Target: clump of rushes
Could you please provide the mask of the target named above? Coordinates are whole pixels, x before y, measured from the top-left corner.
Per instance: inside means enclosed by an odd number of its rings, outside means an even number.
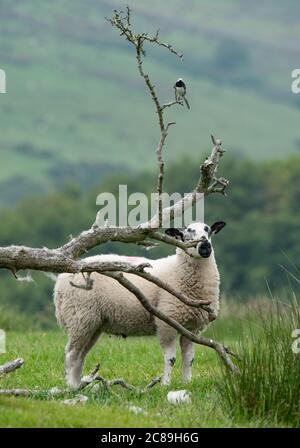
[[[300,335],[295,336],[295,329],[300,329],[300,314],[299,305],[295,297],[288,304],[273,300],[266,307],[266,301],[254,310],[257,315],[257,320],[249,319],[248,328],[245,332],[245,336],[239,342],[239,352],[242,358],[239,364],[241,374],[233,375],[222,369],[221,379],[218,385],[225,411],[229,412],[234,420],[252,419],[270,422],[270,426],[275,425],[297,427],[300,423],[300,352],[296,353],[300,348]]]

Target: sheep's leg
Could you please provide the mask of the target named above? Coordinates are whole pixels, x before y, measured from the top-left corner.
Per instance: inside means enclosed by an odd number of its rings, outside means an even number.
[[[78,339],[73,342],[71,337],[68,343],[65,350],[65,369],[66,381],[69,387],[73,389],[79,389],[81,382],[81,375],[84,362],[86,356],[89,351],[99,338],[101,332],[98,330],[90,337],[81,343],[79,345]]]
[[[192,366],[194,358],[194,343],[185,337],[181,335],[180,340],[181,351],[183,370],[183,380],[187,382],[191,380],[192,376]]]
[[[72,346],[72,342],[68,342],[65,349],[65,375],[67,384],[70,388],[75,389],[79,388],[82,368],[83,362],[83,358],[81,355],[81,347]]]
[[[177,332],[172,329],[173,328],[169,327],[162,326],[159,330],[159,335],[160,343],[164,356],[164,370],[163,377],[161,383],[162,385],[166,385],[170,384],[172,368],[176,361],[176,340]]]

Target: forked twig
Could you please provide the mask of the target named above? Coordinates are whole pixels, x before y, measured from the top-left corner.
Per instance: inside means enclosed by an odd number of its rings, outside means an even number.
[[[19,358],[13,361],[10,361],[1,366],[0,367],[0,377],[12,372],[22,367],[24,363],[24,360],[21,358]]]
[[[125,381],[123,378],[118,378],[110,380],[106,379],[98,373],[100,369],[100,364],[97,364],[95,368],[91,374],[83,378],[79,390],[82,390],[89,386],[93,386],[98,383],[102,384],[106,390],[111,391],[111,388],[115,386],[120,386],[127,390],[137,392],[135,393],[141,394],[145,393],[152,388],[161,381],[161,376],[153,378],[149,384],[142,388],[137,387],[127,383]]]

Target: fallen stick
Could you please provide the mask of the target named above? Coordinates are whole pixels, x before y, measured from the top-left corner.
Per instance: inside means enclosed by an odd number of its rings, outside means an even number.
[[[32,396],[34,393],[35,392],[30,390],[26,389],[0,389],[0,395],[13,396],[17,397],[21,396],[26,397]],[[36,392],[38,391],[34,391]]]
[[[157,384],[161,381],[161,376],[153,378],[151,382],[143,388],[139,388],[130,384],[126,383],[124,379],[120,378],[109,380],[106,379],[102,376],[98,374],[100,368],[100,364],[97,364],[95,368],[91,374],[83,378],[79,390],[82,390],[89,386],[93,385],[100,382],[104,386],[106,390],[110,390],[114,386],[118,385],[128,390],[138,392],[136,393],[142,394],[146,392]]]
[[[19,358],[13,361],[10,361],[0,367],[0,376],[8,374],[19,368],[24,364],[24,360],[21,358]]]

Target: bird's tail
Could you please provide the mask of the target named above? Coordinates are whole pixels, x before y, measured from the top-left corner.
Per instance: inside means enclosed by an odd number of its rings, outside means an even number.
[[[190,106],[188,101],[185,96],[183,97],[186,105],[189,110],[190,110]]]

